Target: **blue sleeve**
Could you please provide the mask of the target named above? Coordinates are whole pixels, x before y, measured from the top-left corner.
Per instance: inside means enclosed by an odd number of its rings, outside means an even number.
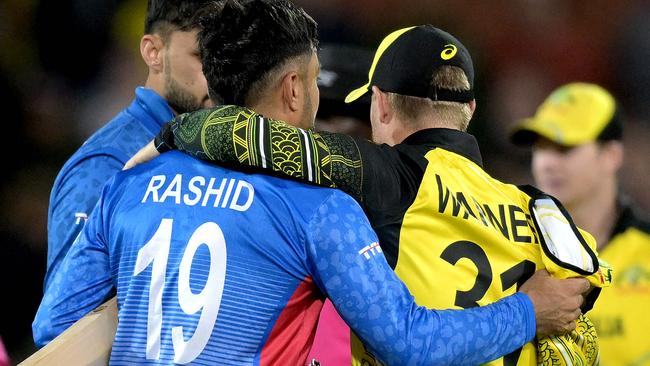
[[[114,293],[113,283],[110,274],[110,266],[108,249],[105,239],[104,227],[103,198],[100,199],[80,234],[61,263],[59,268],[53,275],[35,317],[32,327],[35,343],[40,347],[44,346],[78,320],[100,305]]]
[[[369,223],[358,204],[349,196],[337,192],[320,206],[309,224],[309,236],[307,240],[308,265],[315,281],[331,300],[342,317],[370,350],[387,364],[394,365],[437,364],[456,365],[482,364],[508,354],[533,339],[536,328],[533,306],[527,295],[519,293],[487,306],[464,310],[429,310],[416,304],[408,290],[389,267],[380,249],[376,244],[378,240]]]
[[[54,275],[60,268],[61,263],[86,222],[88,216],[97,203],[103,186],[110,178],[122,169],[124,162],[112,154],[94,154],[65,168],[58,179],[51,196],[48,221],[48,245],[47,270],[44,285],[46,290]]]

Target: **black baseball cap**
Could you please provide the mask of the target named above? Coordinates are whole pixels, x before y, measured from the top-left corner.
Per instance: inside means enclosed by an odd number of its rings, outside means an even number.
[[[463,44],[452,35],[431,25],[421,25],[400,29],[393,32],[383,39],[377,50],[368,74],[368,81],[365,85],[350,92],[345,101],[349,103],[358,99],[375,86],[384,91],[403,95],[427,98],[437,101],[447,101],[465,103],[474,99],[474,70],[470,54]],[[433,73],[442,66],[457,66],[465,72],[470,84],[470,90],[455,90],[432,87],[432,81]]]
[[[344,101],[350,90],[365,82],[368,69],[372,63],[374,54],[372,49],[353,44],[337,43],[320,43],[319,48],[319,57],[321,69],[318,84],[320,91],[320,102],[317,117],[323,119],[339,116],[355,118],[367,122],[370,102],[370,97],[362,97],[357,103],[347,104]]]
[[[367,73],[372,63],[374,54],[372,49],[352,44],[336,43],[320,43],[318,54],[321,68],[318,83],[320,91],[320,99],[329,99],[343,101],[350,90],[365,82]]]

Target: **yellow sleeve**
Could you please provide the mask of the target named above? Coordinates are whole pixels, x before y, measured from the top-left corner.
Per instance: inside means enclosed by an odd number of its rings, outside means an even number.
[[[365,346],[356,335],[354,332],[350,331],[350,344],[352,356],[351,361],[352,366],[386,366],[378,360]]]

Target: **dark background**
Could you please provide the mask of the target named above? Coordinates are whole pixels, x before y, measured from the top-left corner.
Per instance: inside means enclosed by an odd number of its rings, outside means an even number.
[[[2,104],[0,151],[3,171],[0,187],[0,319],[0,335],[15,363],[33,352],[30,324],[41,296],[45,264],[48,196],[55,176],[67,157],[91,134],[130,102],[135,87],[144,83],[147,70],[139,55],[139,42],[142,32],[146,0],[2,0],[0,4],[0,100]],[[647,210],[650,206],[648,158],[650,154],[650,15],[650,5],[646,1],[572,0],[427,1],[419,0],[295,0],[319,22],[321,39],[326,42],[346,42],[374,48],[386,34],[398,28],[429,22],[456,35],[470,49],[475,61],[478,110],[469,128],[479,139],[488,171],[499,178],[517,183],[531,183],[528,152],[509,145],[506,137],[509,130],[519,119],[530,116],[550,91],[561,84],[573,81],[595,82],[611,90],[621,101],[628,119],[626,134],[626,163],[620,177],[624,190]]]

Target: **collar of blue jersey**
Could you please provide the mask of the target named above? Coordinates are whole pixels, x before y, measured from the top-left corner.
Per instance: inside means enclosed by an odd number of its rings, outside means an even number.
[[[148,128],[152,129],[154,134],[158,132],[165,122],[169,121],[174,118],[174,112],[163,97],[151,89],[143,87],[137,87],[135,90],[136,97],[133,103],[129,106],[128,111],[130,113],[139,120],[147,124]]]
[[[432,147],[439,147],[461,155],[475,163],[481,167],[483,166],[481,154],[476,139],[470,134],[458,130],[442,128],[433,128],[429,129],[424,129],[416,132],[407,137],[402,143],[410,145],[424,145]]]

